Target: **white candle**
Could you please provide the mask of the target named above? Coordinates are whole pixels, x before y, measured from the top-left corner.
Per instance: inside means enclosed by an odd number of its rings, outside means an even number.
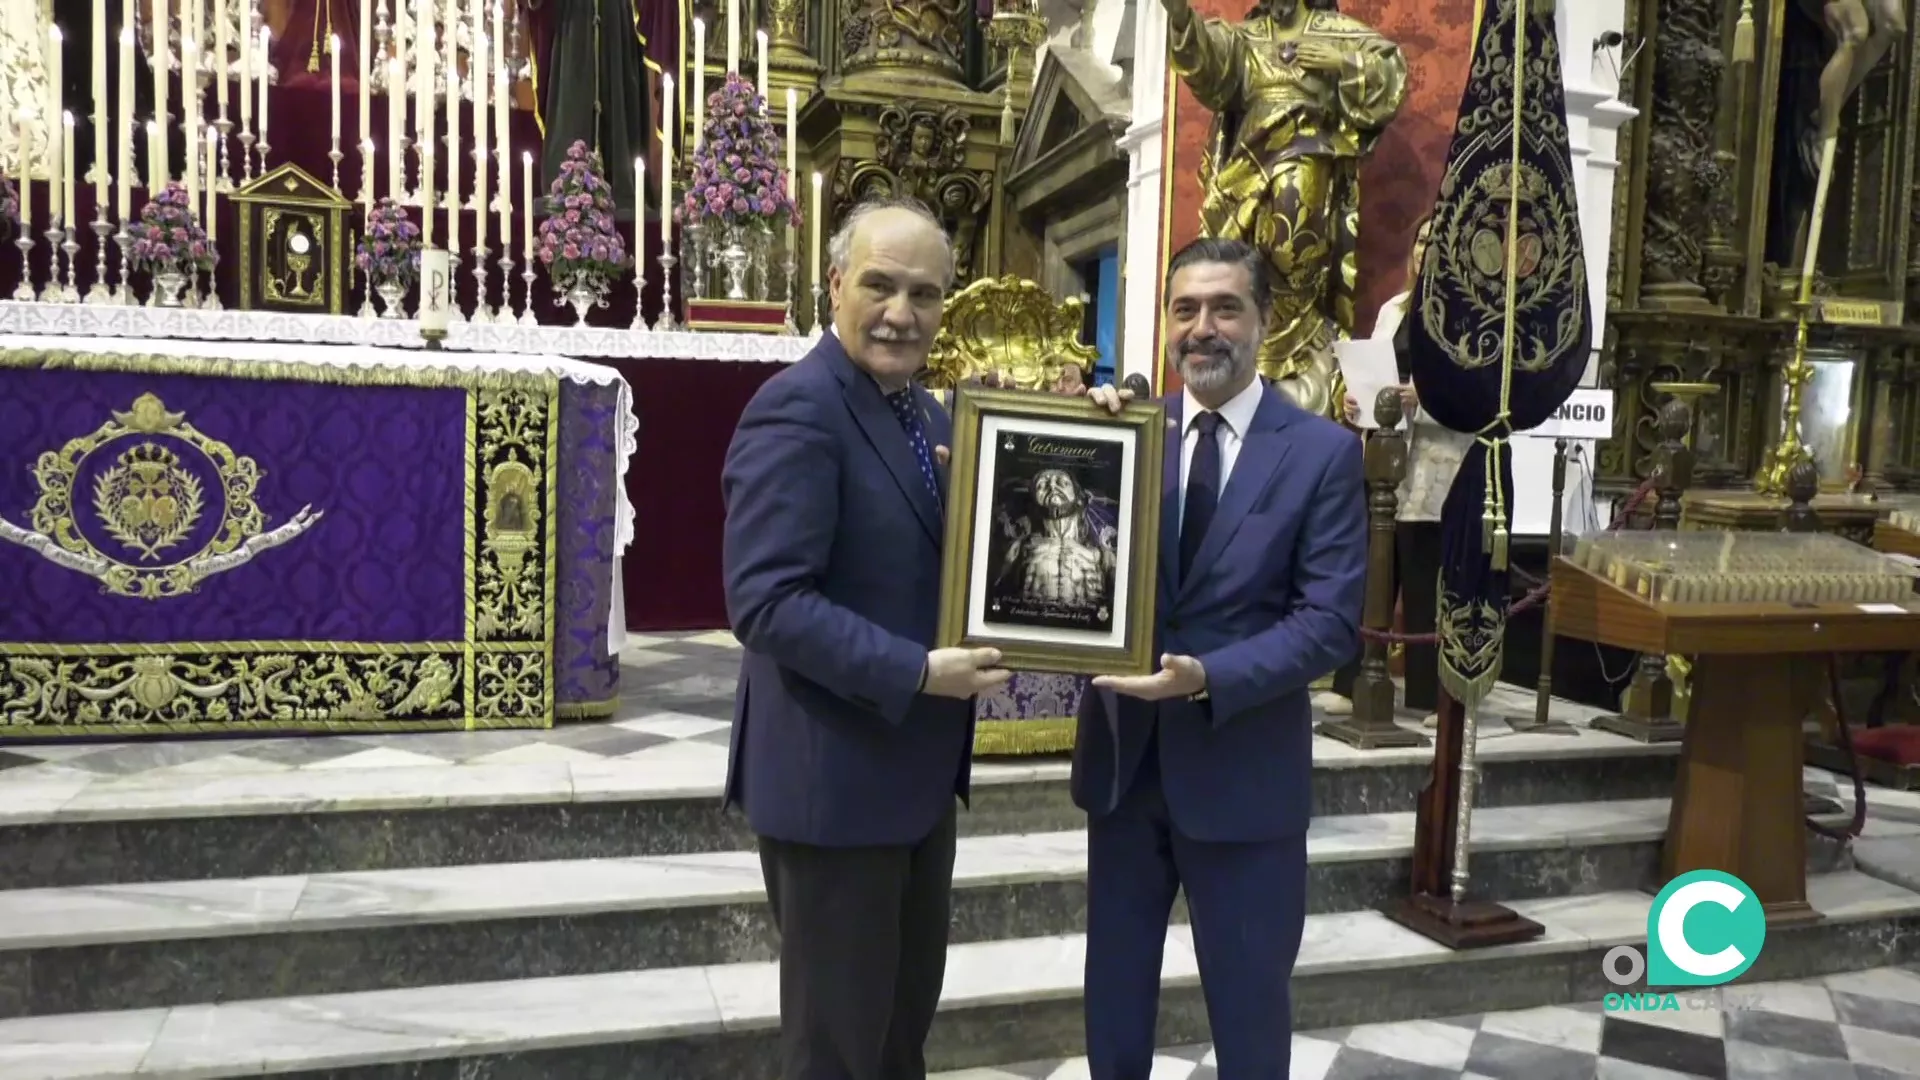
[[[727,9],[727,39],[725,56],[726,62],[725,72],[729,75],[737,74],[739,69],[739,51],[740,35],[739,4],[738,0],[728,0]]]
[[[240,132],[252,133],[253,59],[252,0],[237,0],[242,4],[240,24],[241,29],[239,47],[239,118]],[[154,0],[156,8],[163,0]]]
[[[659,233],[663,252],[670,251],[672,220],[673,215],[672,180],[674,169],[674,145],[679,111],[675,108],[674,81],[671,73],[663,73],[661,82],[662,90],[662,108],[669,118],[662,126],[660,201],[662,211],[659,224]]]
[[[200,197],[200,189],[198,141],[194,136],[197,129],[197,124],[184,130],[183,151],[184,182],[190,216],[200,214],[203,209]],[[183,58],[191,54],[191,49],[183,47]]]
[[[419,65],[415,72],[415,148],[421,165],[422,191],[427,187],[426,164],[435,155],[433,143],[437,130],[435,107],[437,46],[434,28],[434,6],[430,1],[418,4],[416,11],[416,45],[414,54]],[[430,216],[423,228],[431,229]]]
[[[819,273],[821,263],[820,258],[822,174],[815,170],[811,175],[812,187],[809,211],[810,247],[810,266],[815,274]]]
[[[448,165],[445,201],[447,220],[447,250],[454,253],[460,251],[461,219],[461,197],[460,80],[457,59],[457,21],[449,21],[446,28],[445,51],[442,61],[445,65],[445,89],[447,105],[447,129],[445,140]]]
[[[508,124],[510,112],[507,106],[508,81],[505,65],[497,65],[495,69],[495,115],[498,146],[495,151],[498,171],[499,191],[496,205],[498,217],[498,231],[503,253],[510,251],[512,205],[511,156],[511,144]],[[495,39],[496,51],[499,39]]]
[[[358,67],[357,102],[359,121],[359,142],[363,147],[371,145],[371,80],[373,76],[373,42],[371,0],[360,0],[358,8]]]
[[[164,127],[169,115],[169,74],[171,65],[168,0],[151,0],[150,7],[152,34],[152,69],[154,119]],[[169,167],[166,140],[150,132],[148,141],[150,188],[155,193],[163,189],[171,174]]]
[[[341,111],[340,48],[340,39],[338,35],[329,35],[329,47],[331,94],[331,134],[330,149],[337,150],[339,145],[341,130]]]
[[[30,170],[26,160],[26,149],[29,145],[29,116],[23,112],[16,117],[16,145],[20,147],[21,173],[17,187],[18,205],[18,218],[23,236],[31,242],[35,240],[33,226],[32,193],[33,187],[30,177]],[[23,277],[30,277],[30,271],[23,267]]]
[[[374,207],[374,190],[376,185],[370,183],[360,185],[360,199],[364,212],[370,215]],[[374,162],[375,154],[375,143],[370,137],[362,140],[360,149],[364,159],[370,163]],[[365,175],[371,177],[376,166],[370,165]]]
[[[636,156],[634,160],[634,234],[633,255],[637,264],[644,250],[644,210],[646,181],[644,156]]]
[[[757,91],[762,100],[763,108],[767,107],[768,85],[768,33],[764,30],[757,30],[756,34],[757,44]]]
[[[63,54],[63,33],[57,25],[49,29],[44,45],[44,67],[49,79],[43,94],[43,115],[48,118],[49,134],[49,150],[46,163],[49,182],[48,210],[50,219],[62,216],[66,203],[62,195],[64,142],[61,121],[62,112],[61,99]]]
[[[532,156],[530,152],[523,152],[522,158],[523,238],[523,253],[530,267],[533,259],[533,224],[536,201],[534,193]]]
[[[476,47],[474,51],[474,64],[471,68],[474,106],[474,138],[476,233],[474,248],[476,252],[487,249],[489,218],[489,168],[491,164],[490,144],[491,132],[487,115],[487,104],[493,88],[484,77],[485,67],[482,61],[488,55],[487,40],[478,20],[481,7],[476,2]],[[484,296],[480,302],[484,306]]]
[[[123,16],[126,20],[121,33],[119,59],[118,119],[116,125],[118,136],[118,155],[116,159],[116,215],[124,223],[130,216],[133,160],[135,81],[134,45],[135,33],[133,28],[134,0],[123,0]]]
[[[94,133],[94,198],[97,217],[103,216],[107,205],[110,155],[109,133],[111,126],[107,71],[107,0],[93,0],[92,97]]]
[[[703,143],[705,103],[705,64],[704,59],[706,48],[705,27],[702,19],[694,19],[694,37],[693,64],[694,80],[692,100],[693,133],[691,146],[696,152]]]
[[[260,65],[258,85],[259,100],[258,105],[258,143],[263,149],[261,161],[262,173],[266,166],[265,149],[269,144],[269,75],[272,66],[270,49],[271,33],[269,29],[263,28],[260,33],[259,46],[262,61]]]
[[[798,96],[796,88],[790,87],[786,89],[785,167],[787,173],[788,193],[790,198],[795,194],[794,183],[797,173],[797,120]]]
[[[405,120],[405,100],[404,96],[405,72],[404,60],[396,55],[387,61],[388,84],[387,88],[388,118],[387,132],[388,142],[388,189],[390,198],[397,201],[403,198],[404,156],[401,146]]]
[[[210,245],[217,239],[218,209],[218,185],[210,181],[206,186],[205,197],[204,228]],[[205,158],[206,174],[211,178],[217,173],[219,166],[219,133],[217,127],[208,125],[205,135]]]
[[[214,0],[214,80],[218,118],[224,120],[228,118],[229,102],[228,74],[229,66],[228,56],[230,44],[227,10],[227,0]],[[214,171],[218,171],[218,160],[216,156],[213,166]],[[251,0],[239,0],[244,4]]]
[[[191,171],[197,158],[195,133],[199,126],[195,116],[196,92],[197,88],[189,74],[193,69],[198,56],[198,43],[190,34],[190,23],[183,12],[180,45],[182,77],[181,82],[184,138],[183,142],[184,166]]]
[[[69,110],[61,113],[61,168],[62,218],[66,228],[70,230],[77,228],[75,209],[75,196],[76,180],[74,141],[74,116]]]
[[[157,121],[149,120],[145,126],[145,139],[150,163],[158,161],[162,139],[161,127]],[[158,196],[166,185],[159,183],[152,183],[149,188],[148,202],[150,202]]]

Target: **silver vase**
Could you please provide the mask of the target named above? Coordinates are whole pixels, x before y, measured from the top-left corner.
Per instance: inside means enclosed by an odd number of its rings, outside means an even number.
[[[746,230],[740,225],[730,223],[725,226],[724,243],[717,254],[726,276],[727,299],[741,301],[748,300],[747,281],[751,260],[747,243]]]
[[[607,290],[607,283],[597,275],[582,273],[574,276],[564,292],[564,298],[576,313],[576,326],[585,326],[587,313],[592,308],[606,305],[604,297]]]
[[[405,282],[397,280],[382,280],[375,283],[374,290],[381,300],[381,317],[387,319],[402,319],[406,317],[403,304],[408,288]]]
[[[181,295],[187,281],[186,276],[176,264],[169,263],[156,268],[153,273],[154,292],[151,301],[152,306],[164,308],[178,308],[183,306]]]

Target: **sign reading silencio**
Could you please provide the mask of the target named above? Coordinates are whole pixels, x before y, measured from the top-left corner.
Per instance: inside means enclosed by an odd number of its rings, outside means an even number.
[[[1615,401],[1614,390],[1599,388],[1581,388],[1575,390],[1551,418],[1536,427],[1516,434],[1532,438],[1583,440],[1603,440],[1613,437]]]

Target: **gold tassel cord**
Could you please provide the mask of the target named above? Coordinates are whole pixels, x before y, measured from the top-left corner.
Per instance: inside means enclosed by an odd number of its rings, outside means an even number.
[[[1483,517],[1483,545],[1496,572],[1508,568],[1508,538],[1506,494],[1501,479],[1501,456],[1507,445],[1513,363],[1517,316],[1518,252],[1521,187],[1523,112],[1526,61],[1525,40],[1529,14],[1527,0],[1516,0],[1511,149],[1509,174],[1508,214],[1505,250],[1505,286],[1499,411],[1495,419],[1475,436],[1487,449],[1486,460],[1488,497]]]
[[[1736,64],[1750,64],[1754,58],[1754,24],[1752,0],[1742,0],[1739,17],[1735,29],[1732,51],[1732,62]]]

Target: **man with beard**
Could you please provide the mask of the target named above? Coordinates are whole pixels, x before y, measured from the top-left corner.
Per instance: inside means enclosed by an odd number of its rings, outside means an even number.
[[[1171,437],[1165,462],[1156,635],[1161,669],[1148,677],[1097,677],[1081,703],[1072,779],[1074,799],[1090,816],[1088,926],[1085,980],[1087,1042],[1093,1080],[1146,1080],[1151,1070],[1164,941],[1176,890],[1185,894],[1221,1080],[1286,1080],[1290,1057],[1289,978],[1303,935],[1311,790],[1311,681],[1345,662],[1358,647],[1366,558],[1366,518],[1360,443],[1336,423],[1303,410],[1255,375],[1271,295],[1265,259],[1243,241],[1211,238],[1195,241],[1173,257],[1165,285],[1165,356],[1185,385],[1166,401]],[[1132,394],[1101,386],[1090,398],[1116,412]]]
[[[1066,469],[1049,468],[1038,473],[1031,482],[1032,517],[1038,528],[1018,538],[1008,549],[1003,574],[1020,573],[1021,594],[1029,599],[1062,606],[1077,615],[1108,603],[1115,554],[1092,530],[1086,516],[1087,507],[1083,490]]]

